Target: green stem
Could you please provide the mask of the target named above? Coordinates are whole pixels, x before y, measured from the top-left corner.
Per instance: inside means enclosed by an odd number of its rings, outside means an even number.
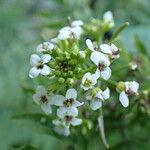
[[[107,82],[107,83],[112,85],[115,86],[117,85],[117,82],[109,79],[110,80],[106,80],[100,77],[99,79],[102,81]]]
[[[118,28],[114,33],[110,41],[110,43],[124,30],[128,25],[129,27],[129,22],[126,22]]]

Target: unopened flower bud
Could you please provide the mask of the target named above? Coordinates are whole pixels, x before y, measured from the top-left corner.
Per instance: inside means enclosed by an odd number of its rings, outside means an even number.
[[[66,82],[68,83],[66,84],[70,84],[68,85],[73,86],[75,81],[74,80],[73,78],[68,78]]]
[[[58,79],[58,82],[63,83],[65,82],[65,79],[61,77],[61,78]]]
[[[85,59],[86,57],[86,52],[84,51],[79,51],[79,55],[78,53],[80,59]]]
[[[116,89],[118,93],[119,91],[119,93],[125,90],[125,83],[123,82],[118,82]]]

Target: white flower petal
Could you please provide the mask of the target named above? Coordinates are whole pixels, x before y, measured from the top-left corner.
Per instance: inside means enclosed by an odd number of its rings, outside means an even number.
[[[127,95],[124,91],[120,93],[119,98],[119,99],[121,103],[124,107],[128,107],[129,103],[129,100]]]
[[[38,94],[34,94],[33,96],[33,100],[36,104],[40,104],[40,101],[41,99]]]
[[[100,108],[102,106],[102,102],[98,100],[93,100],[90,105],[90,106],[92,110],[96,110]]]
[[[94,51],[94,47],[92,41],[89,39],[87,39],[86,42],[87,47],[92,51]]]
[[[108,99],[110,96],[110,90],[108,88],[102,92],[102,95],[104,99]]]
[[[106,11],[103,17],[105,21],[111,22],[115,21],[113,19],[113,15],[111,11],[107,11],[107,13]]]
[[[102,52],[108,54],[112,54],[111,47],[107,44],[104,44],[100,45],[100,48]]]
[[[82,123],[82,119],[77,118],[73,118],[71,121],[71,123],[73,126],[77,126],[81,124]]]
[[[47,63],[51,60],[51,56],[48,54],[44,54],[41,58],[43,63]]]
[[[59,33],[58,38],[61,40],[65,40],[69,38],[71,34],[71,31],[67,30],[68,29],[64,29]]]
[[[92,85],[95,85],[97,82],[97,78],[98,80],[99,76],[98,74],[92,74],[91,77]]]
[[[36,92],[39,96],[46,95],[47,95],[47,92],[44,86],[39,85],[36,90]]]
[[[74,107],[78,107],[84,104],[84,102],[80,102],[75,100],[72,106]]]
[[[29,76],[30,78],[34,78],[38,76],[40,74],[40,70],[35,67],[32,67],[29,72]]]
[[[39,53],[43,52],[43,45],[41,44],[40,43],[37,47],[37,52]]]
[[[118,50],[118,48],[112,43],[110,47],[111,47],[111,51],[113,52],[117,52]]]
[[[30,63],[32,66],[36,66],[37,64],[41,59],[38,55],[34,54],[32,54],[30,58]]]
[[[64,96],[60,95],[56,95],[54,96],[53,96],[51,100],[51,104],[58,106],[63,106],[63,102],[64,102],[66,98]]]
[[[81,26],[83,25],[83,22],[80,20],[76,20],[72,22],[71,25],[72,27]]]
[[[97,65],[98,65],[100,60],[102,56],[100,52],[95,51],[93,52],[92,53],[90,57],[91,60]]]
[[[45,76],[50,74],[51,70],[49,66],[45,65],[44,65],[40,72],[40,74],[41,74]]]
[[[78,26],[78,27],[71,28],[71,32],[72,32],[75,38],[79,39],[82,33],[82,28]]]
[[[59,125],[61,126],[56,126],[54,127],[54,131],[61,135],[68,136],[69,136],[70,133],[69,126],[63,126]]]
[[[86,73],[85,73],[82,79],[82,80],[83,85],[86,80],[87,79],[91,79],[91,74],[92,73],[88,72]]]
[[[52,121],[53,124],[57,126],[61,125],[62,123],[60,120],[56,119]]]
[[[96,93],[96,98],[98,98],[102,100],[104,99],[102,95],[102,91],[101,90]]]
[[[51,108],[50,103],[43,103],[41,106],[41,108],[45,113],[46,114],[48,115],[52,113],[52,109]]]
[[[139,88],[139,83],[138,83],[135,81],[131,81],[129,82],[125,82],[126,91],[131,91],[131,93],[137,93]]]
[[[61,118],[65,117],[66,115],[73,116],[74,116],[74,117],[78,115],[78,109],[75,107],[59,107],[61,108],[57,109],[57,116]]]
[[[71,88],[67,90],[66,95],[67,100],[68,99],[73,98],[75,100],[77,97],[77,91],[73,88]]]
[[[101,77],[106,80],[108,80],[111,76],[111,71],[110,67],[106,67],[102,72],[101,70]]]

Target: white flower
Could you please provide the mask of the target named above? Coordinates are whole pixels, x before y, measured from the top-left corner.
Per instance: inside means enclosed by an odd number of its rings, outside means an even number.
[[[89,93],[91,94],[86,96],[86,97],[89,101],[90,99],[90,106],[92,110],[96,110],[100,108],[102,105],[102,101],[103,101],[109,98],[110,96],[110,91],[107,87],[107,89],[103,91],[99,89],[92,93]]]
[[[132,82],[127,82],[123,83],[125,84],[125,90],[120,93],[119,98],[119,99],[121,103],[124,107],[128,107],[129,103],[129,99],[128,96],[136,95],[138,92],[139,87],[139,83],[138,83],[135,81],[130,81]]]
[[[113,44],[109,45],[107,44],[103,44],[99,46],[101,47],[100,48],[101,52],[102,52],[109,55],[111,59],[115,59],[120,57],[119,52],[120,52],[118,48]]]
[[[73,22],[72,20],[71,26],[73,27],[82,26],[83,25],[83,21],[79,20],[74,20]]]
[[[38,86],[36,90],[36,92],[33,96],[33,99],[35,103],[41,105],[41,109],[47,114],[53,113],[52,112],[51,107],[50,98],[47,94],[47,92],[44,86]]]
[[[130,81],[132,82],[125,82],[126,92],[127,93],[129,94],[127,95],[133,95],[138,93],[139,85],[140,84],[135,81]]]
[[[70,124],[74,126],[80,125],[82,122],[82,120],[78,118],[76,118],[78,114],[78,111],[76,107],[70,107],[66,108],[64,107],[60,107],[57,111],[57,116],[61,119],[67,123],[65,124]]]
[[[137,63],[133,61],[134,62],[131,62],[129,63],[131,70],[136,70],[138,66],[138,64]]]
[[[108,11],[104,13],[103,18],[105,22],[109,23],[110,27],[113,27],[114,26],[114,22],[113,15],[111,11]]]
[[[70,26],[62,28],[59,32],[58,38],[61,40],[65,40],[69,38],[69,39],[73,39],[74,38],[79,39],[82,33],[82,28],[78,26],[76,27],[68,27]]]
[[[44,54],[43,56],[39,57],[38,55],[34,54],[32,56],[31,54],[30,63],[32,67],[30,70],[29,75],[29,77],[34,78],[38,76],[40,74],[45,76],[51,73],[49,72],[51,71],[49,67],[49,66],[46,65],[46,63],[48,63],[50,61],[51,57],[49,54]]]
[[[96,74],[92,74],[89,72],[88,72],[83,76],[82,80],[81,87],[82,88],[85,90],[92,89],[97,82],[97,78],[98,78]]]
[[[86,42],[87,47],[92,51],[94,51],[98,49],[98,46],[94,46],[94,45],[90,39],[87,39]]]
[[[98,68],[97,67],[96,74],[97,76],[101,76],[102,78],[106,80],[110,78],[111,74],[111,70],[109,66],[110,64],[110,62],[108,58],[105,54],[95,51],[93,52],[92,53],[90,59],[96,64]]]
[[[54,131],[61,135],[68,136],[70,135],[69,125],[66,125],[66,123],[59,119],[56,119],[52,121],[55,126]]]
[[[57,44],[59,42],[59,38],[57,37],[53,38],[52,37],[51,42]],[[55,46],[56,46],[56,45],[55,44]]]
[[[43,43],[38,45],[37,48],[37,52],[40,53],[53,50],[54,48],[54,44],[50,42],[45,42]]]
[[[83,101],[82,103],[76,100],[77,96],[77,91],[73,88],[71,88],[67,90],[66,95],[65,97],[61,95],[55,95],[52,99],[52,103],[57,106],[68,107],[78,107],[82,105],[83,105]]]
[[[83,24],[84,23],[80,20],[76,20],[72,22],[71,25],[72,26],[68,26],[61,28],[63,29],[60,29],[58,37],[60,40],[65,40],[69,38],[70,39],[76,38],[79,39],[82,33],[83,32],[81,27]]]

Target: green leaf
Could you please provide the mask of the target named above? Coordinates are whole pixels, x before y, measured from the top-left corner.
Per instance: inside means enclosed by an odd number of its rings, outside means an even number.
[[[142,41],[140,39],[138,35],[136,34],[135,33],[134,39],[135,45],[139,52],[144,55],[147,56],[148,56],[148,53],[146,48]]]
[[[60,140],[65,142],[72,141],[71,137],[66,137],[59,135],[55,132],[53,130],[54,125],[52,124],[52,120],[55,118],[52,116],[48,116],[43,114],[37,113],[24,113],[26,114],[21,114],[12,116],[12,119],[18,121],[16,120],[20,121],[21,124],[23,120],[23,124],[24,124],[34,130],[38,132],[39,133],[40,133],[52,136]]]
[[[117,39],[117,37],[125,28],[129,26],[129,22],[126,22],[122,25],[114,32],[110,41],[111,43],[116,37]]]
[[[26,145],[16,148],[11,148],[14,150],[41,150],[38,148],[34,147],[30,145]]]

